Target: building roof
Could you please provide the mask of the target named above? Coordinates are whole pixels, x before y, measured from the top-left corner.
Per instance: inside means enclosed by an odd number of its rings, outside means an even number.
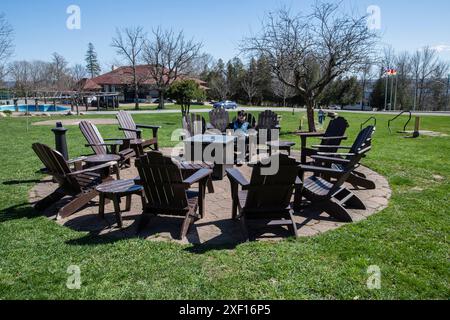
[[[82,91],[101,91],[102,89],[103,88],[91,79],[89,79],[85,78],[80,81],[79,86],[80,86]]]
[[[94,83],[100,86],[105,85],[116,85],[114,86],[128,85],[133,82],[132,78],[133,74],[132,71],[132,67],[128,66],[123,66],[125,67],[120,67],[107,73],[91,79]],[[154,66],[150,65],[138,65],[136,68],[137,79],[138,77],[140,85],[154,85],[155,81],[151,79],[149,75],[151,70]],[[206,82],[201,80],[181,75],[178,79],[191,79],[197,82],[202,88],[206,88]]]

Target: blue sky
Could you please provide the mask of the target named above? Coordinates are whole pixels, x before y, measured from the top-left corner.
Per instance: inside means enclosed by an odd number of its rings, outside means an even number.
[[[15,30],[15,55],[12,59],[37,59],[48,60],[51,54],[56,51],[64,56],[71,63],[83,63],[88,42],[93,42],[103,65],[111,64],[117,56],[110,45],[116,27],[140,25],[149,31],[159,25],[177,30],[183,29],[187,35],[203,42],[205,51],[217,58],[229,59],[238,54],[237,46],[240,40],[252,31],[257,31],[261,20],[266,13],[284,5],[295,11],[309,12],[313,0],[153,0],[129,0],[125,1],[109,0],[1,0],[0,12],[4,12]],[[356,10],[363,15],[369,5],[377,5],[381,8],[382,39],[383,43],[390,44],[397,50],[413,50],[426,46],[439,46],[443,58],[450,61],[450,1],[446,0],[343,0],[346,10]],[[81,30],[66,29],[67,7],[73,4],[81,8]]]

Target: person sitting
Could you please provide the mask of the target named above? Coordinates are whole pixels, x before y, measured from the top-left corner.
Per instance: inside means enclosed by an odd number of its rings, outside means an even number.
[[[233,124],[233,128],[235,132],[239,132],[247,134],[248,132],[249,123],[247,120],[247,114],[243,111],[239,111],[236,119]]]

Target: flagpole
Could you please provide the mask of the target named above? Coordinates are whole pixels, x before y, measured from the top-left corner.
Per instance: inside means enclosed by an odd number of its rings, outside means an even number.
[[[394,103],[394,112],[396,109],[397,100],[398,88],[398,75],[396,75],[396,83],[395,88]]]
[[[385,74],[386,79],[385,90],[385,100],[384,109],[387,110],[387,103],[388,87],[389,74],[387,71]]]

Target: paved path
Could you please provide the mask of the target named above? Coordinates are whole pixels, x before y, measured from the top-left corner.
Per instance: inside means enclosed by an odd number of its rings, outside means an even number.
[[[142,232],[137,233],[137,227],[142,209],[140,201],[137,197],[133,197],[131,212],[123,213],[124,229],[117,229],[113,208],[111,203],[106,206],[106,219],[101,219],[98,214],[98,198],[92,204],[79,212],[66,219],[57,222],[64,226],[79,231],[101,236],[111,236],[115,239],[133,238],[138,237],[154,241],[175,241],[181,243],[221,245],[233,246],[242,242],[243,238],[239,222],[231,220],[231,200],[230,185],[228,179],[223,180],[214,182],[215,193],[206,195],[206,213],[205,218],[196,222],[190,229],[187,236],[187,240],[183,242],[174,239],[178,237],[182,219],[170,217],[162,217],[152,218]],[[353,190],[367,205],[367,210],[350,210],[350,214],[355,222],[363,220],[387,207],[391,194],[387,180],[383,177],[367,168],[360,168],[370,179],[374,180],[377,186],[377,190]],[[305,237],[317,235],[346,225],[330,217],[325,213],[306,210],[294,215],[300,236]],[[283,228],[265,230],[256,224],[251,227],[251,232],[256,232],[260,239],[280,240],[292,234]],[[47,178],[43,182],[39,183],[30,191],[30,202],[32,203],[43,198],[54,190],[57,185]],[[121,172],[122,179],[132,179],[138,175],[134,167]],[[58,205],[49,209],[44,213],[54,220]],[[252,170],[245,165],[238,169],[249,179]],[[171,149],[163,149],[164,153],[169,154]],[[294,156],[299,157],[299,153],[294,151]]]
[[[292,112],[292,108],[276,107],[242,107],[235,110],[256,111],[260,112],[266,110],[271,110],[281,112]],[[129,110],[127,111],[133,114],[167,114],[180,113],[180,110],[143,110],[141,111]],[[350,113],[373,114],[377,115],[378,114],[391,115],[396,116],[400,111],[393,112],[385,111],[376,112],[362,111],[340,110],[331,110],[340,113]],[[450,116],[450,112],[414,112],[413,115],[422,116]],[[92,114],[115,115],[118,111],[89,111],[84,114]],[[208,113],[211,109],[191,109],[190,112],[193,113]],[[307,110],[302,108],[298,108],[294,110],[297,113],[306,111]]]

